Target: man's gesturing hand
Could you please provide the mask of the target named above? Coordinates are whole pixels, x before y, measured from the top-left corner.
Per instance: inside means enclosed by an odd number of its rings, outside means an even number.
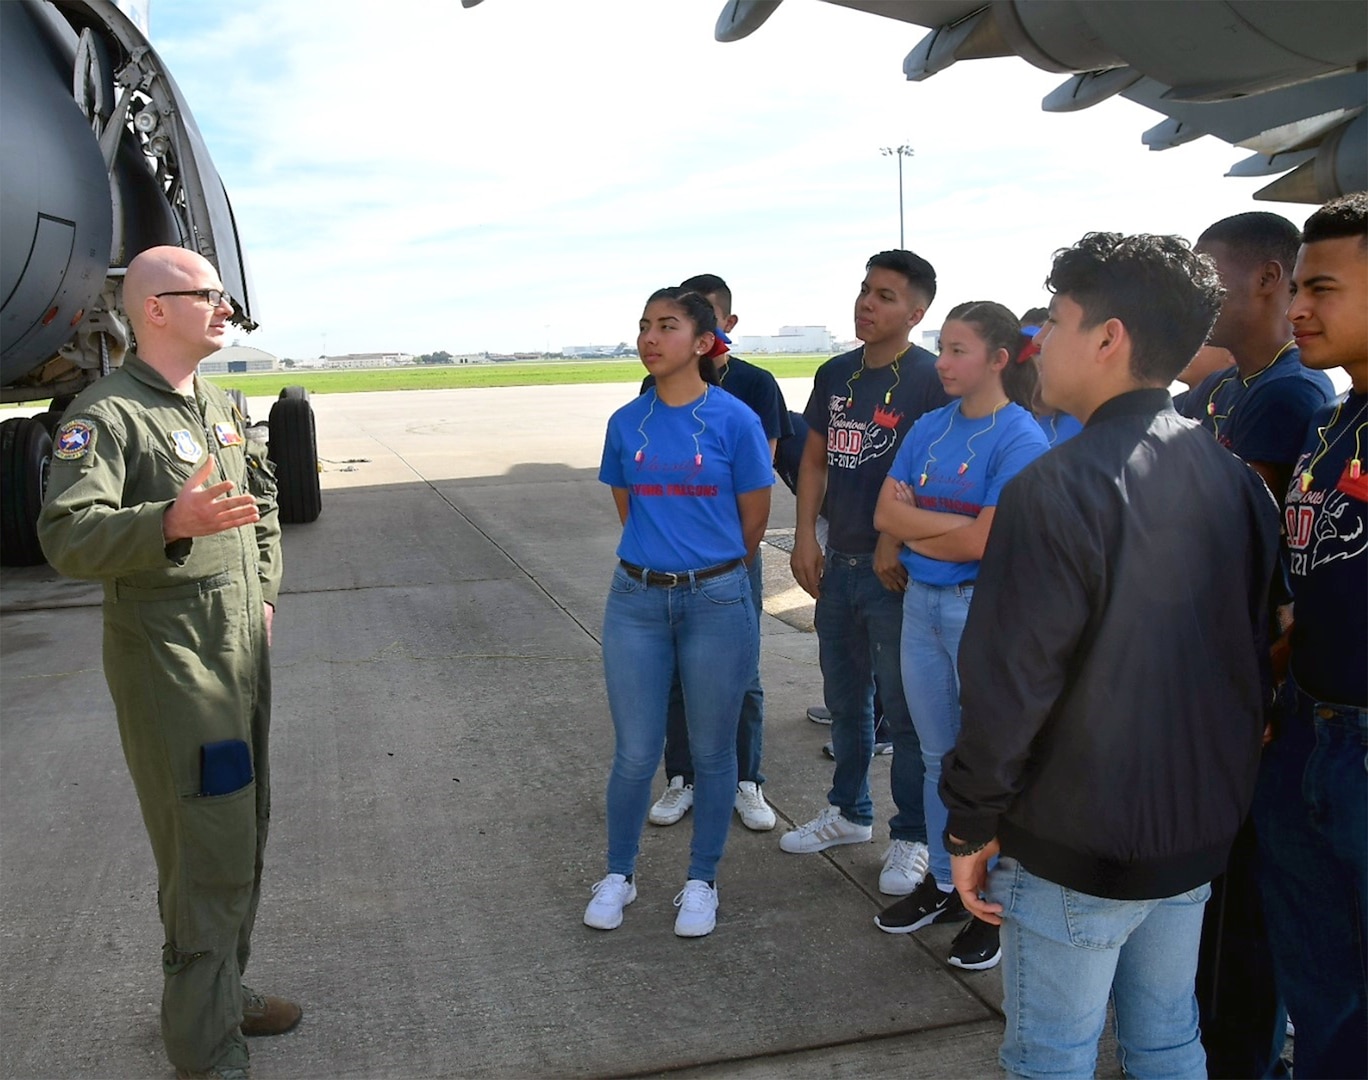
[[[253,495],[227,496],[234,486],[230,480],[204,487],[215,466],[215,458],[211,454],[199,469],[182,488],[173,504],[164,514],[163,531],[167,544],[181,539],[207,536],[257,522],[260,517]]]

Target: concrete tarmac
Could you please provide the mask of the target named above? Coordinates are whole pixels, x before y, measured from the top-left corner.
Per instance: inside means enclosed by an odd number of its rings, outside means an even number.
[[[597,1077],[664,1075],[766,1077],[994,1076],[1001,1028],[999,972],[965,973],[944,964],[954,926],[894,937],[876,930],[877,880],[891,810],[885,758],[872,763],[876,842],[798,857],[778,850],[779,834],[823,808],[832,768],[819,750],[829,733],[803,715],[822,696],[810,601],[792,584],[786,552],[767,546],[762,668],[766,694],[765,791],[781,820],[773,833],[750,833],[735,819],[719,878],[718,929],[704,940],[674,937],[672,899],[682,886],[692,819],[643,835],[636,902],[611,934],[581,925],[590,887],[604,873],[604,787],[613,749],[598,646],[602,611],[619,529],[610,494],[596,479],[605,420],[633,387],[606,385],[315,396],[325,507],[317,523],[285,527],[285,583],[275,624],[272,829],[249,983],[302,1002],[306,1018],[291,1035],[252,1042],[254,1077]],[[0,959],[0,1075],[7,1077],[171,1077],[158,1034],[161,930],[155,912],[155,872],[101,672],[99,589],[37,568],[0,574]],[[776,484],[770,534],[778,542],[793,528],[793,497]],[[783,386],[793,408],[802,408],[810,383],[794,379]],[[264,418],[271,401],[252,399],[252,412]]]

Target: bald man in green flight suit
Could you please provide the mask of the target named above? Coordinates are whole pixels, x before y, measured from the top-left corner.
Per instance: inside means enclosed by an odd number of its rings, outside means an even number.
[[[213,265],[197,254],[178,247],[157,247],[139,254],[127,268],[122,297],[137,340],[137,354],[75,398],[55,436],[49,488],[37,532],[48,560],[63,574],[103,582],[104,671],[115,705],[122,744],[157,864],[159,913],[164,927],[162,1037],[178,1076],[244,1080],[248,1075],[247,1035],[275,1035],[294,1028],[303,1013],[298,1004],[255,993],[241,984],[257,907],[270,804],[268,753],[271,627],[282,568],[274,483],[268,465],[247,442],[242,418],[224,392],[196,376],[198,362],[221,347],[232,308]]]

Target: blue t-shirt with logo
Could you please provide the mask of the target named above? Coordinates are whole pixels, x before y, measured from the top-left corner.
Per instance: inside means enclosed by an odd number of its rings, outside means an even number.
[[[1301,689],[1317,699],[1368,709],[1368,576],[1368,429],[1368,394],[1350,391],[1340,403],[1323,408],[1312,418],[1287,491],[1284,520],[1294,605],[1294,623],[1291,638],[1291,668]],[[1312,477],[1303,491],[1303,474],[1309,471]]]
[[[965,418],[957,401],[922,417],[912,426],[887,475],[911,485],[919,508],[976,518],[985,507],[995,507],[1004,484],[1048,449],[1046,438],[1032,414],[1014,402],[1003,405],[993,415],[975,419]],[[932,559],[903,547],[900,557],[912,580],[934,587],[970,583],[977,578],[978,561],[958,563]]]
[[[788,408],[775,378],[770,372],[729,353],[727,361],[718,372],[720,386],[750,407],[760,419],[767,439],[781,440],[794,434]],[[648,374],[642,381],[640,392],[644,394],[655,385],[655,376]]]
[[[810,429],[827,442],[827,488],[823,512],[829,521],[828,548],[851,556],[873,553],[879,536],[872,523],[879,492],[901,440],[918,417],[950,401],[935,370],[936,357],[923,348],[912,346],[895,365],[878,368],[863,367],[863,349],[839,355],[824,363],[815,374],[813,390],[803,414]]]
[[[698,570],[746,556],[746,550],[736,496],[774,484],[769,448],[759,419],[747,404],[711,385],[696,400],[680,407],[665,404],[653,389],[618,409],[609,420],[599,474],[600,482],[628,491],[629,511],[617,552],[619,559],[644,568],[666,572]]]
[[[1297,347],[1286,349],[1270,366],[1244,379],[1236,366],[1211,374],[1190,391],[1183,405],[1184,413],[1214,434],[1219,442],[1245,461],[1282,465],[1292,464],[1298,454],[1306,428],[1313,414],[1334,398],[1333,386],[1326,374],[1303,367]]]
[[[1057,412],[1048,416],[1037,416],[1036,419],[1046,439],[1048,447],[1052,448],[1072,438],[1083,430],[1083,424],[1068,413]]]

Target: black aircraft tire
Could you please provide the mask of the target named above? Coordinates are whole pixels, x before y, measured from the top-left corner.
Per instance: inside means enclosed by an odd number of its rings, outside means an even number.
[[[315,521],[321,512],[321,499],[314,413],[306,399],[282,397],[271,408],[269,423],[269,456],[275,467],[278,490],[279,519],[282,523],[299,524]]]
[[[0,424],[0,564],[11,566],[39,565],[45,561],[36,533],[37,520],[42,507],[52,449],[52,439],[38,417],[10,418]]]
[[[309,395],[307,389],[302,386],[296,385],[283,387],[279,394],[279,400],[307,400]]]

